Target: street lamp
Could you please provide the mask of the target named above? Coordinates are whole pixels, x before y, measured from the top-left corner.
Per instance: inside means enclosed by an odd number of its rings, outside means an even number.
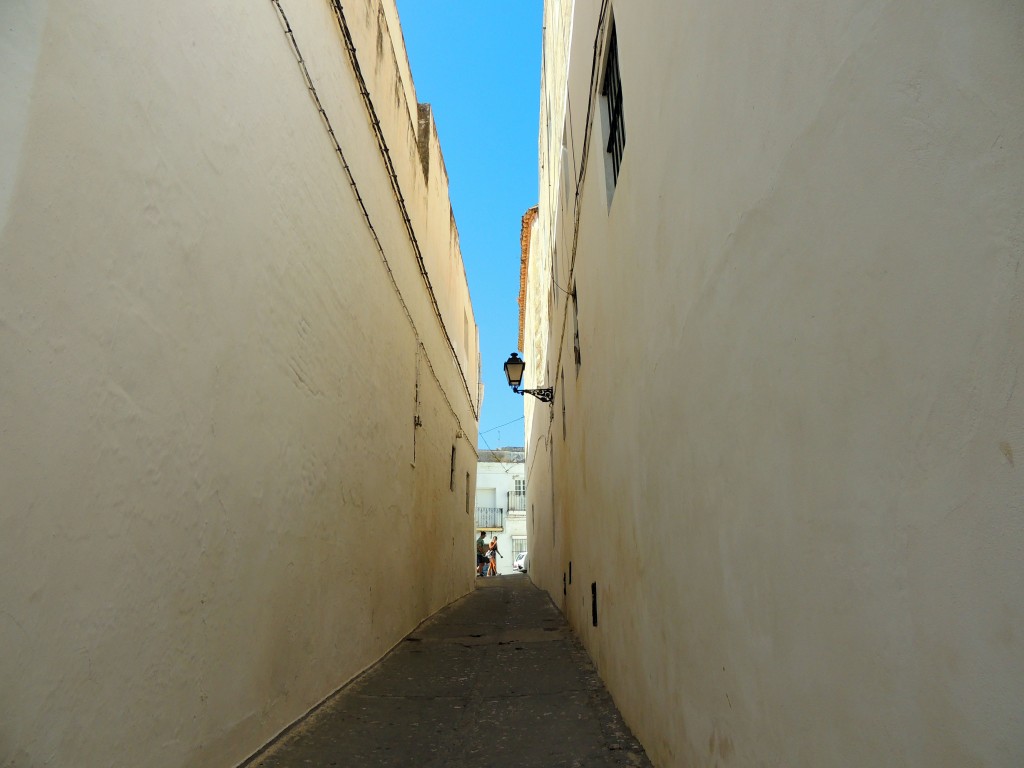
[[[544,402],[549,403],[553,401],[553,388],[525,389],[519,389],[522,379],[525,366],[524,361],[519,358],[517,353],[513,352],[504,365],[504,369],[509,385],[515,393],[522,395],[529,394]]]

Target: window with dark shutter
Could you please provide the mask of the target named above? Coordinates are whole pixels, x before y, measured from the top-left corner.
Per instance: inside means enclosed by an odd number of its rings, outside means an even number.
[[[610,154],[612,175],[611,184],[613,186],[617,183],[625,142],[623,103],[617,48],[617,38],[614,20],[612,20],[601,90],[606,106],[608,121],[608,135],[605,153]]]

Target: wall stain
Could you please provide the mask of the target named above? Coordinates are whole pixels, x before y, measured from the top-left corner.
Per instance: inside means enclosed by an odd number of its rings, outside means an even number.
[[[1008,442],[1004,441],[999,444],[999,446],[1001,451],[1011,466],[1011,467],[1015,466],[1014,460],[1014,456],[1012,448]]]
[[[713,758],[717,757],[724,761],[728,761],[735,753],[735,749],[732,741],[730,737],[720,733],[717,727],[713,729],[709,738],[708,747],[709,756]],[[716,758],[716,765],[719,763]]]

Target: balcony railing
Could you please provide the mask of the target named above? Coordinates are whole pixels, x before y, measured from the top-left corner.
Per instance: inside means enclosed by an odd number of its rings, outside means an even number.
[[[510,491],[507,495],[508,497],[508,504],[507,508],[510,514],[517,513],[525,514],[526,510],[526,496],[525,492]]]
[[[503,530],[503,514],[504,510],[502,508],[480,507],[476,507],[475,512],[475,527],[479,530]]]

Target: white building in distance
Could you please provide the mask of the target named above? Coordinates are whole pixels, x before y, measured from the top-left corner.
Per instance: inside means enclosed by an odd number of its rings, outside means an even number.
[[[503,556],[498,559],[498,575],[513,573],[513,564],[517,555],[527,550],[527,521],[525,463],[525,453],[523,448],[502,448],[495,450],[480,451],[477,467],[477,482],[475,520],[476,525],[475,536],[481,531],[486,533],[488,542],[492,536],[498,536],[498,547]]]

